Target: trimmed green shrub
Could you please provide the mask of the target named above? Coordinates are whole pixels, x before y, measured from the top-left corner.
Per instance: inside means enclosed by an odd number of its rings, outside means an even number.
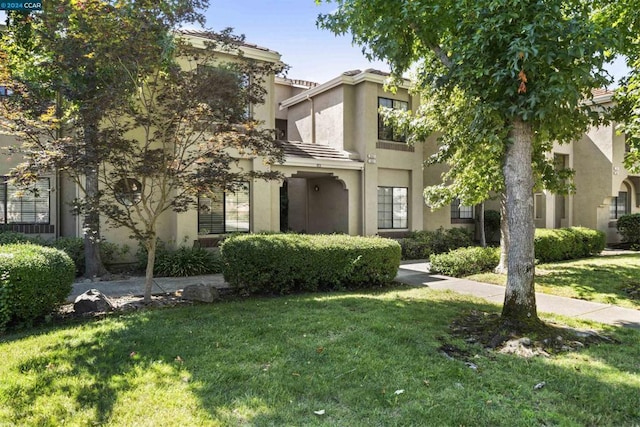
[[[62,251],[58,249],[31,244],[11,244],[0,246],[0,328],[4,328],[9,321],[16,321],[30,323],[50,313],[58,306],[63,303],[71,291],[75,273],[75,266],[69,256]]]
[[[53,242],[53,247],[54,247],[63,251],[72,259],[75,265],[76,275],[79,276],[83,274],[85,269],[84,241],[82,238],[70,237],[62,237]]]
[[[169,247],[165,242],[158,240],[156,250],[156,255],[154,265],[154,275],[161,277],[185,277],[189,276],[222,273],[222,266],[219,251],[216,249],[182,246],[175,249]],[[137,268],[142,271],[146,270],[147,258],[147,250],[141,246],[136,253],[137,261]]]
[[[437,230],[433,231],[418,231],[412,232],[410,236],[399,240],[402,250],[402,259],[427,259],[433,254],[445,253],[450,250],[472,245],[473,240],[471,231],[465,228],[454,227],[449,229],[445,229],[441,227]]]
[[[500,253],[500,249],[492,247],[467,247],[454,250],[441,254],[435,254],[430,257],[430,272],[455,277],[460,277],[478,273],[492,271],[498,265]]]
[[[249,235],[235,236],[228,239],[221,245],[224,278],[227,282],[250,293],[271,293],[280,294],[298,291],[322,291],[379,286],[393,281],[399,267],[401,254],[400,245],[394,240],[376,237],[358,237],[343,235],[320,235],[274,234],[272,235]]]
[[[591,256],[599,254],[605,248],[605,234],[599,230],[595,230],[583,227],[570,227],[572,228],[552,229],[535,229],[534,247],[536,260],[539,262],[551,262],[565,260],[585,258]]]
[[[630,214],[621,216],[617,221],[617,229],[621,236],[623,242],[631,244],[633,249],[637,248],[640,249],[640,212],[635,214]]]
[[[45,240],[38,236],[29,236],[24,234],[11,231],[2,231],[0,234],[0,245],[19,243],[31,243],[43,246],[49,246],[63,251],[69,255],[73,261],[76,267],[76,276],[83,275],[85,268],[84,239],[80,237],[60,237],[54,240]],[[107,265],[115,263],[119,255],[125,251],[126,246],[122,247],[116,244],[106,241],[102,241],[100,245],[101,255],[101,259]]]

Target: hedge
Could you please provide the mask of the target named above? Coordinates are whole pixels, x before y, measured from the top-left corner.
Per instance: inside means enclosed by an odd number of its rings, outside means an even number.
[[[465,228],[459,228],[455,227],[448,229],[440,228],[434,231],[417,231],[413,232],[407,237],[399,240],[402,250],[402,259],[408,260],[415,259],[427,259],[433,254],[445,253],[453,249],[470,246],[473,242],[471,231]]]
[[[430,257],[430,272],[449,276],[460,277],[484,272],[493,271],[499,262],[500,254],[500,249],[493,247],[469,247],[465,248],[461,248],[442,254],[435,254]]]
[[[617,221],[616,225],[619,232],[622,238],[622,242],[629,243],[632,245],[632,249],[636,249],[640,248],[640,212],[635,214],[629,214],[621,216]]]
[[[400,245],[394,240],[375,237],[357,237],[342,235],[265,234],[267,235],[240,235],[229,238],[222,243],[221,250],[224,278],[230,284],[250,293],[275,293],[279,294],[300,291],[320,291],[377,286],[387,284],[393,280],[399,267],[401,254]]]
[[[553,229],[535,229],[534,247],[536,260],[539,262],[551,262],[565,260],[585,258],[591,256],[599,254],[604,250],[606,238],[604,232],[583,227],[569,227],[571,228]]]
[[[61,250],[32,244],[19,244],[0,245],[0,329],[4,329],[8,322],[13,321],[29,323],[50,313],[58,306],[63,303],[71,291],[75,273],[75,266],[70,257]]]

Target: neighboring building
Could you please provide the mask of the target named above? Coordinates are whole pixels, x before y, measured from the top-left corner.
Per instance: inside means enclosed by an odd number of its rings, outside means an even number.
[[[554,195],[548,192],[536,193],[535,198],[535,214],[536,228],[555,228],[573,226],[582,226],[600,230],[606,233],[608,243],[616,243],[621,240],[616,228],[616,221],[622,215],[640,212],[640,175],[633,174],[626,169],[623,164],[624,155],[628,147],[625,143],[625,137],[616,131],[616,122],[608,125],[590,129],[580,140],[567,145],[555,145],[551,154],[558,165],[575,169],[575,194],[567,196]],[[594,92],[594,102],[600,106],[611,105],[613,92],[600,90]]]
[[[403,135],[379,119],[378,111],[381,106],[403,110],[416,110],[420,100],[408,92],[408,82],[399,86],[394,94],[383,90],[387,74],[372,70],[353,70],[321,84],[272,76],[266,83],[266,104],[252,107],[252,114],[269,128],[278,129],[286,158],[285,163],[272,167],[283,174],[285,180],[268,182],[255,180],[236,193],[221,193],[215,198],[199,200],[209,208],[205,211],[191,210],[185,213],[167,213],[159,227],[162,240],[180,243],[198,240],[206,246],[233,232],[288,231],[312,233],[342,233],[357,235],[401,236],[409,231],[456,226],[474,227],[474,208],[454,202],[450,208],[433,211],[423,202],[423,187],[440,183],[445,165],[424,167],[424,161],[436,148],[434,136],[423,144],[407,145]],[[542,192],[535,195],[535,226],[552,228],[581,225],[606,231],[609,243],[619,241],[614,222],[621,214],[640,211],[640,176],[629,174],[622,165],[625,147],[624,136],[616,135],[615,124],[590,130],[580,141],[562,146],[555,146],[551,154],[557,163],[575,169],[576,195],[558,196]],[[65,203],[76,197],[76,189],[57,175],[41,180],[41,197],[17,194],[8,184],[0,184],[0,223],[17,231],[49,237],[81,235],[81,220],[69,214]],[[260,61],[281,61],[277,52],[247,44],[242,49],[245,56]],[[103,234],[110,242],[126,243],[129,233],[123,230],[105,229]],[[266,168],[260,158],[243,158],[239,165],[246,171]],[[185,35],[195,46],[204,43],[204,32],[186,31]],[[7,172],[20,160],[3,156],[0,173]],[[611,94],[603,91],[595,99],[600,104],[611,103]],[[10,135],[0,135],[0,147],[16,143]]]

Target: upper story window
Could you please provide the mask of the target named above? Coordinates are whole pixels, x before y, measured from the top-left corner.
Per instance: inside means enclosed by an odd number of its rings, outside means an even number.
[[[239,232],[250,232],[250,208],[249,187],[249,183],[243,183],[241,187],[234,192],[218,190],[213,191],[208,197],[203,196],[199,197],[198,234],[202,235],[207,234],[221,234]]]
[[[277,133],[277,139],[284,140],[288,140],[288,121],[285,119],[275,119],[275,126]]]
[[[5,181],[0,184],[0,224],[50,224],[50,178],[42,178],[37,181],[33,190],[35,191],[26,190],[13,186]]]
[[[408,228],[408,188],[404,187],[378,187],[378,229],[404,229]]]
[[[452,201],[451,206],[451,219],[453,222],[457,221],[466,222],[474,219],[474,214],[473,216],[474,211],[473,206],[462,205],[460,199],[457,198]]]
[[[386,125],[381,115],[378,113],[378,139],[383,140],[399,142],[406,142],[406,135],[398,131],[391,125]],[[378,108],[383,107],[403,111],[408,111],[408,102],[387,98],[378,97]]]

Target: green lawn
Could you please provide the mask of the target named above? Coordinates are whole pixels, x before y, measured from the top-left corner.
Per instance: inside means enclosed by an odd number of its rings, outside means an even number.
[[[622,344],[601,344],[547,358],[528,359],[489,352],[479,346],[449,337],[449,324],[459,315],[472,309],[498,312],[499,307],[453,293],[402,287],[374,293],[345,293],[237,300],[214,304],[132,313],[92,322],[48,327],[0,338],[0,425],[189,425],[327,426],[460,425],[522,426],[557,425],[632,425],[640,423],[640,332],[606,326],[605,333],[615,336]],[[439,349],[445,343],[459,348],[468,355],[451,360]],[[546,386],[534,391],[534,386],[544,380]],[[464,364],[472,361],[477,370]]]
[[[640,252],[631,254],[602,256],[579,260],[536,265],[536,291],[544,293],[616,305],[631,308],[640,308]],[[506,276],[489,273],[484,273],[467,277],[477,281],[505,285]]]

